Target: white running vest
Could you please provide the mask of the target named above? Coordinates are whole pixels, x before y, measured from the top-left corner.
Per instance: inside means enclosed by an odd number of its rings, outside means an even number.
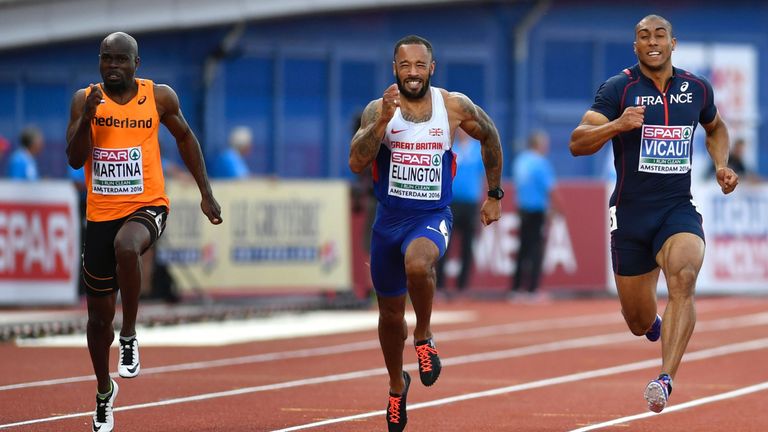
[[[420,123],[414,123],[404,119],[399,106],[388,124],[376,163],[377,169],[374,178],[377,182],[375,189],[380,202],[391,207],[422,209],[442,208],[450,204],[452,181],[455,170],[455,159],[451,150],[452,146],[450,126],[442,94],[439,88],[431,87],[432,113],[430,120]]]

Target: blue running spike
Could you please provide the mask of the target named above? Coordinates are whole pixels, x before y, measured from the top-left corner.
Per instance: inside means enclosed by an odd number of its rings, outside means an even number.
[[[672,378],[666,373],[662,374],[656,379],[649,382],[644,392],[644,397],[647,401],[649,410],[653,412],[659,413],[665,408],[672,390]]]
[[[661,317],[657,314],[654,322],[651,328],[645,335],[647,339],[653,342],[657,341],[660,338],[661,334],[662,325],[662,321]]]

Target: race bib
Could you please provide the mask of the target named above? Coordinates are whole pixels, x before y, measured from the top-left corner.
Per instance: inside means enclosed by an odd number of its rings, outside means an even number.
[[[689,172],[691,168],[691,151],[693,130],[693,126],[675,126],[643,125],[642,130],[638,171],[661,174],[683,174]]]
[[[390,161],[389,184],[388,194],[396,197],[421,200],[440,200],[442,189],[442,156],[438,154],[429,154],[392,151]]]
[[[142,168],[142,150],[140,146],[120,149],[94,148],[92,158],[92,193],[104,195],[120,195],[141,194],[144,190],[144,182]]]

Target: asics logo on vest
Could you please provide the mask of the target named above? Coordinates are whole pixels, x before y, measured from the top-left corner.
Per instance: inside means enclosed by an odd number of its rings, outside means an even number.
[[[146,95],[143,96],[139,99],[137,103],[139,104],[137,105],[142,105],[146,100]]]
[[[133,119],[127,118],[119,119],[112,116],[104,117],[95,116],[91,121],[94,126],[124,128],[142,128],[151,129],[153,125],[153,120],[151,117],[146,119]]]

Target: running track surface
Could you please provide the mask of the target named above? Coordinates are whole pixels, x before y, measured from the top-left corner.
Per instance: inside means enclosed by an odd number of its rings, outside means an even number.
[[[669,407],[660,415],[648,413],[642,395],[645,384],[659,372],[660,345],[631,335],[623,324],[616,299],[557,301],[546,304],[522,304],[464,301],[435,304],[435,311],[474,311],[473,321],[436,325],[432,329],[445,366],[435,386],[426,388],[419,384],[411,338],[406,343],[405,362],[414,379],[409,396],[409,431],[584,431],[588,430],[651,431],[767,431],[768,419],[768,298],[699,298],[698,323],[677,378]],[[116,431],[384,431],[388,386],[375,330],[215,347],[146,347],[141,350],[142,376],[129,380],[117,378],[120,388],[116,404]],[[92,373],[87,352],[84,348],[21,348],[8,343],[0,346],[0,431],[88,431],[94,403],[95,381],[84,377]],[[113,369],[117,352],[112,350]]]

